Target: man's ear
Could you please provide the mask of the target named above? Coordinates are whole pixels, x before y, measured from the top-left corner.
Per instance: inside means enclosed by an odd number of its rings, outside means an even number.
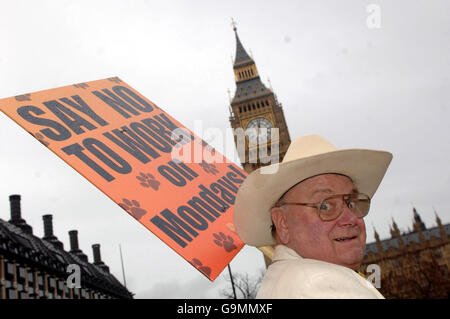
[[[271,217],[276,229],[276,238],[281,244],[285,245],[289,243],[290,236],[289,235],[289,230],[287,226],[287,218],[285,209],[284,209],[280,207],[275,207],[271,209]]]

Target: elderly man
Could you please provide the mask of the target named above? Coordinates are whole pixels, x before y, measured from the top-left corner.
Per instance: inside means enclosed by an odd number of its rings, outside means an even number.
[[[236,198],[234,214],[236,231],[244,242],[255,247],[276,245],[272,263],[268,268],[257,297],[262,298],[384,298],[373,285],[356,272],[362,261],[365,248],[366,236],[364,218],[369,211],[370,201],[385,174],[393,155],[389,152],[359,149],[337,150],[330,142],[318,135],[310,135],[295,139],[291,144],[282,163],[273,165],[279,165],[273,174],[266,174],[260,169],[252,172],[241,186]]]

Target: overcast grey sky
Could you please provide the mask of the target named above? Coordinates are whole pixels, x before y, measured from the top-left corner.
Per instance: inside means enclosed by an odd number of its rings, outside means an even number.
[[[446,1],[237,1],[63,1],[33,1],[1,0],[0,5],[0,98],[114,76],[119,77],[191,129],[196,121],[201,120],[203,127],[229,128],[227,88],[234,92],[235,87],[231,59],[235,51],[235,39],[231,24],[231,16],[236,20],[240,38],[247,52],[252,52],[263,82],[270,78],[273,88],[283,106],[291,137],[315,133],[325,136],[338,148],[369,148],[387,150],[394,154],[393,161],[373,201],[372,209],[366,220],[369,242],[373,241],[373,224],[383,239],[389,236],[389,225],[393,217],[402,231],[412,226],[412,204],[417,208],[427,226],[435,226],[434,207],[444,223],[450,222],[450,204],[447,199],[450,186],[450,112],[450,3]],[[104,260],[118,279],[122,280],[118,244],[122,244],[128,288],[138,297],[185,298],[219,297],[218,291],[225,286],[226,269],[213,284],[70,167],[0,112],[0,177],[0,218],[9,220],[9,194],[21,194],[23,216],[39,236],[43,235],[42,214],[53,214],[55,234],[69,247],[68,230],[79,229],[80,248],[92,259],[91,244],[100,243]],[[233,271],[257,274],[264,264],[261,254],[254,248],[245,247],[231,263]],[[368,4],[376,4],[380,7],[381,28],[368,28]]]

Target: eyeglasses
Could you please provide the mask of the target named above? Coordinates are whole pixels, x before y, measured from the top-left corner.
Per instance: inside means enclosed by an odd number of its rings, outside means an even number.
[[[317,208],[319,216],[322,221],[331,221],[337,219],[342,213],[344,209],[344,204],[359,218],[363,218],[368,214],[370,207],[370,198],[368,195],[360,193],[354,193],[350,194],[338,194],[330,196],[325,198],[319,203],[296,203],[292,202],[282,203],[274,207],[279,207],[287,205],[297,205]]]

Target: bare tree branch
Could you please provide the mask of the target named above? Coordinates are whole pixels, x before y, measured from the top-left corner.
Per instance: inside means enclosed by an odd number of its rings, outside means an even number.
[[[239,299],[255,299],[261,283],[265,273],[262,269],[259,274],[254,277],[250,277],[246,272],[245,274],[239,273],[234,273],[233,276],[234,285],[236,289],[237,297]],[[231,281],[229,277],[225,277],[226,281],[230,283],[229,287],[220,291],[220,295],[225,298],[229,299],[233,299],[234,297],[233,291],[231,285]]]

